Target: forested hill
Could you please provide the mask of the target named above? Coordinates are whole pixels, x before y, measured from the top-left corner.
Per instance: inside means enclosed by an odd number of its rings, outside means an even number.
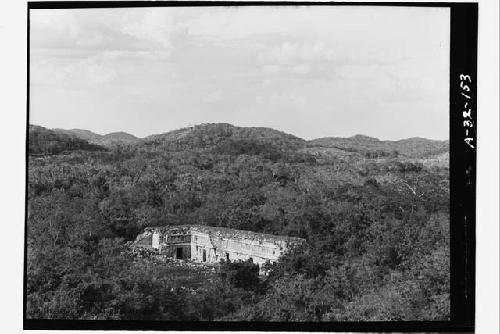
[[[376,138],[360,135],[347,138],[342,138],[332,137],[315,139],[308,142],[308,146],[313,147],[325,147],[336,148],[344,151],[361,153],[367,157],[388,156],[401,156],[411,158],[424,158],[429,156],[441,154],[449,151],[449,140],[442,141],[419,138],[412,138],[395,141],[382,141]]]
[[[100,143],[102,144],[123,143],[134,143],[140,140],[136,137],[135,136],[125,132],[114,132],[105,135],[100,139]]]
[[[61,129],[57,128],[52,130],[56,132],[69,135],[88,141],[90,143],[98,145],[107,146],[117,145],[124,144],[131,144],[139,141],[139,138],[135,137],[135,136],[125,132],[115,132],[104,135],[101,135],[88,130],[78,129],[69,129],[71,130]]]
[[[306,141],[290,134],[269,128],[261,127],[239,127],[224,123],[209,123],[194,126],[172,131],[163,134],[148,136],[142,141],[146,145],[161,145],[169,149],[202,148],[218,148],[231,151],[233,149],[237,150],[240,144],[243,146],[247,143],[253,142],[256,146],[268,145],[284,151],[293,150],[303,147],[305,147]]]
[[[93,143],[97,142],[102,136],[91,131],[82,129],[73,129],[65,130],[67,129],[54,128],[56,129],[52,129],[52,131],[76,137],[87,141]]]
[[[53,129],[56,133],[68,134],[98,145],[107,146],[121,144],[137,144],[137,146],[160,146],[168,150],[177,150],[197,148],[217,148],[238,154],[246,152],[240,151],[251,142],[255,147],[247,149],[254,150],[263,149],[263,144],[282,151],[294,151],[300,149],[304,152],[315,153],[321,152],[321,148],[334,150],[322,150],[328,153],[335,152],[340,155],[348,155],[355,152],[366,158],[389,157],[423,158],[437,155],[448,152],[449,142],[419,138],[412,138],[395,141],[383,141],[376,138],[360,135],[347,138],[332,137],[320,138],[307,141],[287,133],[270,128],[260,127],[239,127],[223,123],[214,123],[212,124],[203,124],[171,131],[161,134],[147,136],[146,138],[138,138],[125,132],[116,132],[104,135],[97,134],[87,130],[77,129],[66,130],[62,129]]]
[[[81,150],[88,142],[59,134],[36,126],[30,127],[30,152],[42,153],[29,156],[28,185],[27,281],[27,318],[100,319],[270,321],[449,320],[449,173],[447,143],[412,139],[389,144],[367,137],[307,141],[273,129],[236,127],[228,124],[203,124],[141,139],[128,144],[107,146],[105,151]],[[147,226],[194,224],[224,227],[305,238],[308,246],[281,258],[264,280],[254,277],[251,270],[237,273],[244,282],[212,274],[210,284],[188,268],[177,268],[126,256],[126,241],[132,240]],[[68,149],[67,154],[56,154]]]
[[[78,137],[58,132],[34,125],[30,125],[28,130],[29,134],[29,138],[28,153],[31,155],[48,155],[79,150],[90,151],[95,151],[104,150],[104,148],[98,145],[90,144],[87,140],[79,138]]]

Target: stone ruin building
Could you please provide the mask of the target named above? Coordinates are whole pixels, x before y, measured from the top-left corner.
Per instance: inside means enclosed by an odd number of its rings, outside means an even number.
[[[261,273],[263,272],[263,264],[275,262],[282,254],[305,241],[301,238],[287,237],[226,228],[197,225],[182,225],[178,226],[149,227],[136,238],[135,245],[137,246],[156,249],[162,254],[174,259],[187,260],[202,263],[217,263],[221,260],[230,261],[246,260],[250,259],[259,266]]]

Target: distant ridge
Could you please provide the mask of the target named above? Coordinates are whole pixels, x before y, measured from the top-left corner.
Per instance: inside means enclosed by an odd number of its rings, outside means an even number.
[[[377,138],[359,134],[349,137],[329,137],[319,138],[307,141],[288,133],[267,127],[241,127],[226,123],[204,123],[201,124],[152,135],[143,138],[139,138],[133,135],[122,131],[101,135],[88,130],[80,129],[53,129],[53,131],[86,140],[92,144],[110,146],[123,144],[130,145],[134,144],[141,145],[161,145],[168,149],[183,149],[195,147],[201,148],[218,147],[230,141],[240,143],[252,141],[261,145],[271,145],[282,150],[295,150],[300,149],[305,152],[326,153],[330,155],[359,155],[369,158],[400,156],[411,158],[426,158],[449,152],[449,140],[433,140],[417,137],[398,140],[381,140]]]
[[[133,135],[122,131],[110,133],[105,135],[101,135],[88,130],[80,129],[68,129],[70,130],[56,128],[58,129],[53,129],[55,132],[64,134],[74,136],[78,138],[86,140],[90,143],[105,146],[119,144],[130,144],[139,141],[139,139]]]
[[[216,135],[228,137],[232,136],[242,138],[254,138],[258,137],[263,138],[278,138],[285,137],[302,141],[304,140],[295,136],[272,128],[264,127],[241,127],[226,123],[203,123],[201,124],[170,131],[165,133],[148,136],[144,138],[145,140],[160,139],[173,139],[171,140],[179,139],[186,136],[199,134],[204,132],[208,135]]]
[[[340,149],[350,152],[355,152],[363,154],[369,157],[374,154],[380,156],[396,156],[400,155],[413,158],[422,158],[433,155],[444,153],[449,151],[449,140],[433,140],[416,137],[394,141],[388,140],[383,141],[376,138],[360,135],[356,135],[348,138],[330,137],[321,138],[308,141],[308,147],[323,147]]]
[[[376,142],[380,142],[380,139],[373,137],[368,136],[360,134],[357,134],[353,136],[346,139],[350,139],[358,141]]]
[[[139,141],[139,138],[135,137],[135,136],[125,132],[112,132],[114,133],[110,133],[103,136],[99,139],[99,143],[103,145],[109,145],[121,143],[134,143]]]
[[[240,127],[225,123],[206,123],[167,132],[162,134],[152,135],[144,138],[143,142],[147,144],[160,144],[180,147],[201,147],[199,148],[221,145],[230,140],[234,142],[254,141],[263,144],[268,144],[285,149],[296,149],[305,146],[306,141],[293,135],[277,130],[271,128],[261,127]]]
[[[90,143],[86,140],[73,135],[44,128],[44,127],[33,125],[29,125],[28,133],[29,137],[28,146],[28,151],[29,155],[52,155],[72,151],[102,151],[106,149],[98,145]]]
[[[94,142],[101,138],[102,136],[91,131],[82,129],[71,129],[67,130],[65,129],[56,128],[51,130],[60,133],[76,136],[78,138],[86,140],[90,142]]]

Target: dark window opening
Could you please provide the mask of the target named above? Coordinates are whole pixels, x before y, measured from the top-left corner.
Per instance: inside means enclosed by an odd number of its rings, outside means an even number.
[[[229,258],[229,253],[226,253],[226,260],[228,263],[230,259]]]
[[[206,250],[203,250],[203,262],[206,262]]]
[[[177,248],[176,251],[176,258],[179,259],[183,259],[183,249],[181,248]]]

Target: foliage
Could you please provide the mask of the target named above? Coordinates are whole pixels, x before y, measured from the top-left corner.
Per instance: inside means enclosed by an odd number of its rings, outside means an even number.
[[[356,135],[349,138],[338,138],[334,137],[326,138],[321,138],[313,140],[308,143],[309,146],[332,147],[337,148],[351,152],[356,152],[362,154],[367,158],[394,157],[402,156],[416,158],[422,158],[426,156],[439,154],[449,151],[449,141],[444,141],[430,140],[422,138],[411,138],[395,141],[382,141],[378,139],[361,135]]]
[[[30,155],[55,154],[67,151],[82,150],[95,151],[104,150],[103,148],[97,145],[90,144],[85,140],[69,135],[60,133],[37,126],[31,125],[29,127],[29,142],[28,151]]]
[[[253,259],[250,259],[246,261],[239,261],[233,262],[221,260],[221,269],[222,276],[226,278],[230,284],[236,288],[240,288],[248,291],[252,291],[258,293],[261,289],[261,283],[259,279],[259,266],[253,263]]]
[[[256,128],[238,128],[224,124],[198,126],[147,138],[134,144],[113,146],[102,152],[61,136],[30,131],[30,153],[28,176],[27,287],[27,317],[32,318],[77,319],[232,320],[287,321],[429,320],[449,320],[449,168],[438,165],[430,167],[418,158],[407,159],[400,154],[380,153],[379,144],[361,144],[367,140],[358,138],[358,152],[348,152],[349,148],[324,148],[272,129]],[[294,249],[268,268],[269,276],[258,277],[255,265],[249,262],[223,263],[219,274],[206,269],[186,267],[131,255],[126,246],[144,227],[192,223],[219,226],[307,238],[307,245]],[[414,157],[439,152],[445,144],[425,142],[424,149],[411,153]]]

